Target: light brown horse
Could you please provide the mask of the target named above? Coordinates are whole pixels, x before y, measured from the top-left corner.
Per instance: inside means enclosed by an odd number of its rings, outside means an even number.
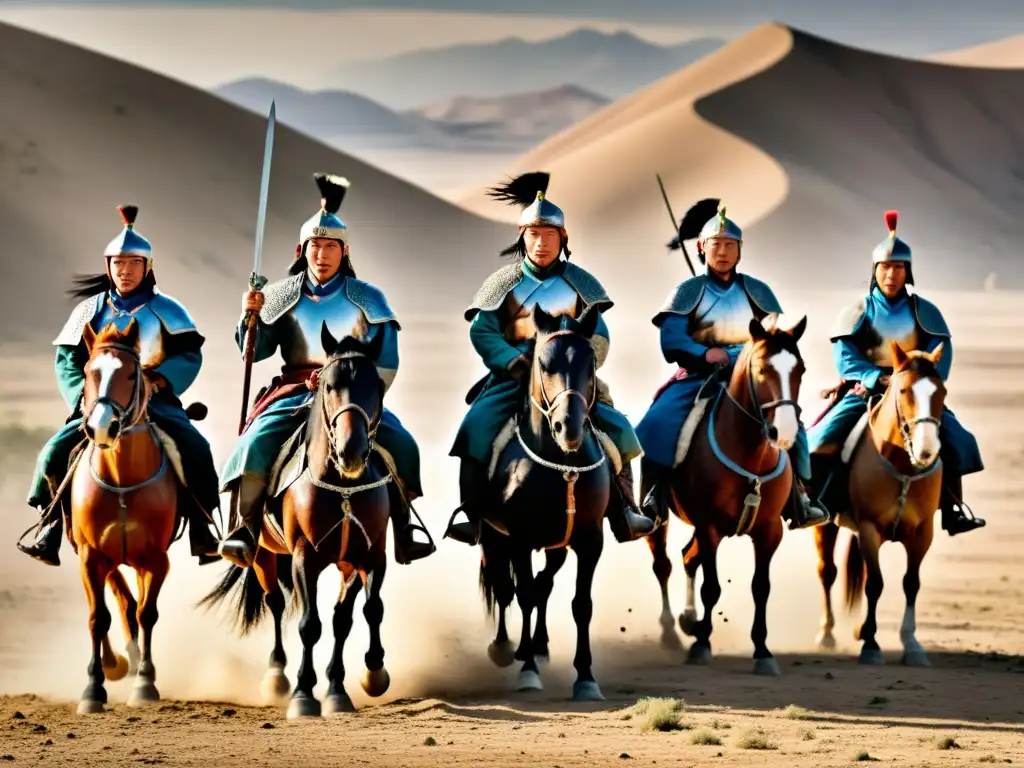
[[[169,568],[167,552],[178,526],[178,482],[147,415],[147,404],[153,389],[139,361],[139,328],[134,318],[123,333],[111,324],[96,335],[87,324],[82,334],[89,357],[84,369],[83,429],[89,441],[76,465],[71,482],[72,541],[78,553],[85,592],[90,605],[90,626],[93,649],[88,682],[77,710],[82,714],[101,712],[107,700],[104,677],[116,680],[138,667],[129,705],[159,701],[152,658],[152,633],[158,616],[157,600]],[[129,642],[128,649],[131,663],[112,653],[107,635],[112,619],[105,603],[104,585],[108,582],[120,604]],[[139,599],[136,603],[118,569],[125,564],[137,572]]]
[[[258,624],[269,607],[275,623],[275,642],[261,690],[270,703],[286,697],[290,686],[284,671],[287,662],[282,642],[282,620],[286,606],[286,591],[293,589],[302,615],[298,629],[304,650],[295,688],[288,709],[289,719],[355,711],[344,685],[344,646],[353,625],[353,610],[359,590],[350,588],[356,577],[360,577],[368,595],[362,611],[370,629],[370,647],[365,656],[366,672],[361,685],[370,696],[382,696],[390,685],[380,633],[384,610],[381,591],[386,570],[386,535],[392,504],[401,503],[395,479],[373,449],[373,438],[383,413],[384,386],[375,366],[383,336],[365,345],[347,336],[339,343],[323,324],[320,340],[329,360],[309,382],[315,390],[305,428],[307,468],[281,495],[269,501],[253,567],[231,566],[220,583],[199,604],[213,607],[236,592],[236,608],[242,635]],[[312,652],[323,631],[317,607],[317,582],[323,571],[333,564],[342,574],[341,594],[333,612],[334,652],[327,670],[329,689],[323,708],[312,692],[317,681]]]
[[[864,665],[885,663],[877,639],[876,607],[884,587],[879,562],[879,549],[888,540],[902,543],[908,557],[903,585],[907,604],[899,635],[904,649],[903,663],[912,666],[929,666],[928,656],[916,638],[915,602],[920,586],[919,569],[933,539],[933,517],[939,505],[942,482],[939,429],[946,391],[936,366],[944,351],[941,342],[932,353],[904,352],[894,341],[892,348],[894,366],[889,385],[881,400],[869,410],[868,426],[851,457],[848,480],[829,505],[841,525],[853,531],[846,563],[846,602],[851,612],[858,607],[863,593],[868,597],[867,615],[855,635],[863,644],[859,659]],[[832,524],[815,529],[819,561],[818,571],[823,590],[823,615],[819,646],[831,650],[835,647],[831,589],[838,573],[833,555],[839,528]]]
[[[747,534],[753,541],[756,567],[751,587],[756,609],[750,638],[754,644],[755,674],[779,675],[779,666],[767,646],[766,608],[770,590],[770,564],[783,536],[781,513],[790,498],[793,478],[787,452],[797,439],[799,424],[797,403],[804,365],[797,343],[806,329],[806,316],[790,331],[767,328],[755,319],[750,321],[751,340],[744,345],[735,363],[728,385],[708,382],[718,388],[695,433],[685,459],[673,472],[671,507],[678,517],[694,527],[693,536],[682,552],[687,580],[686,607],[678,622],[683,632],[696,638],[689,651],[689,663],[708,664],[711,656],[712,613],[721,595],[716,559],[718,546],[725,537]],[[668,633],[673,623],[667,586],[673,566],[666,552],[668,520],[647,538],[654,557],[653,568],[661,586],[663,606],[661,624]],[[698,622],[695,601],[695,578],[699,567],[705,572],[702,589],[703,616]],[[642,477],[642,498],[650,491],[648,478]]]

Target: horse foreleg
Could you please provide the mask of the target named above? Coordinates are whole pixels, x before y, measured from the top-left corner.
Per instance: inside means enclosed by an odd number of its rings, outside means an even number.
[[[536,581],[537,603],[537,618],[533,636],[533,645],[535,657],[539,662],[549,662],[549,637],[547,623],[547,607],[549,598],[553,588],[554,577],[566,562],[568,553],[566,548],[547,550],[545,558],[545,567],[537,576]]]
[[[107,577],[107,582],[119,606],[119,610],[127,641],[126,645],[127,657],[113,652],[109,640],[109,633],[104,638],[103,658],[104,670],[107,679],[114,681],[122,679],[129,674],[134,676],[137,672],[139,660],[137,608],[137,601],[132,594],[122,573],[115,567]]]
[[[507,551],[507,541],[498,542],[494,537],[500,534],[491,534],[489,526],[484,526],[481,544],[483,551],[481,567],[481,581],[490,586],[486,588],[491,596],[487,601],[497,606],[498,618],[496,636],[487,649],[488,656],[497,667],[508,667],[515,661],[515,650],[510,642],[507,627],[507,612],[515,597],[515,587]]]
[[[363,608],[364,618],[369,626],[370,644],[364,658],[366,670],[362,683],[363,690],[372,697],[379,697],[387,691],[390,685],[389,675],[384,665],[385,652],[382,644],[380,630],[384,615],[384,605],[380,594],[386,572],[386,556],[382,549],[378,563],[368,574],[366,581],[366,601]]]
[[[695,584],[697,572],[701,564],[701,554],[695,529],[690,540],[682,551],[684,570],[686,577],[686,592],[684,612],[679,616],[680,629],[687,635],[692,637],[696,636],[698,620],[696,608],[696,589]]]
[[[876,640],[877,626],[877,604],[882,593],[884,584],[879,561],[879,552],[881,544],[881,537],[876,525],[867,522],[859,527],[858,540],[866,571],[865,595],[867,599],[867,609],[864,621],[856,632],[856,637],[863,642],[859,663],[871,665],[884,664],[884,657]]]
[[[822,589],[822,608],[823,612],[820,631],[816,639],[817,647],[828,652],[836,649],[836,642],[833,633],[835,622],[831,598],[831,592],[837,577],[837,567],[835,561],[835,547],[839,530],[838,526],[831,523],[813,528],[818,558],[818,574]]]
[[[662,628],[661,643],[667,647],[680,648],[680,643],[675,631],[675,620],[671,607],[669,593],[669,581],[673,568],[667,553],[667,543],[668,525],[667,521],[646,538],[653,557],[652,569],[659,583],[661,594],[662,607],[659,621]]]
[[[289,719],[321,716],[320,702],[314,697],[313,690],[317,680],[313,660],[313,650],[322,633],[322,626],[317,607],[317,583],[323,567],[315,551],[307,540],[301,538],[296,544],[293,554],[293,583],[303,614],[299,624],[299,634],[304,648],[296,685],[287,713]]]
[[[278,568],[277,555],[270,551],[262,548],[257,549],[252,569],[264,592],[264,600],[272,615],[274,622],[274,646],[269,659],[268,668],[261,683],[261,695],[267,704],[280,704],[290,691],[290,684],[285,673],[287,660],[283,645],[282,629],[283,617],[286,606],[285,596],[278,580]]]
[[[346,574],[342,571],[342,582],[340,598],[334,608],[333,616],[334,650],[327,671],[329,686],[328,694],[323,707],[324,713],[329,715],[356,711],[354,706],[344,687],[345,670],[343,657],[345,644],[353,626],[354,607],[360,590],[348,587]]]
[[[907,554],[907,568],[903,581],[906,603],[905,612],[900,630],[900,637],[904,651],[902,663],[908,666],[930,666],[928,655],[916,638],[916,618],[915,605],[920,586],[920,566],[931,544],[933,536],[933,518],[929,515],[918,527],[910,538],[904,543]]]
[[[523,662],[519,675],[517,691],[542,690],[542,685],[534,654],[532,639],[532,626],[533,612],[536,605],[536,588],[532,565],[531,550],[519,547],[512,555],[512,565],[514,570],[516,594],[522,615],[522,627],[520,644],[516,652],[515,658]]]
[[[160,592],[169,570],[169,561],[166,551],[152,553],[141,566],[140,579],[141,583],[138,613],[140,648],[141,656],[133,690],[128,701],[129,706],[137,706],[159,701],[159,694],[155,684],[156,674],[152,659],[153,632],[158,618],[158,609],[157,604]]]
[[[780,674],[780,668],[775,658],[766,645],[767,633],[767,605],[771,590],[770,577],[770,566],[774,555],[782,539],[783,534],[781,520],[775,517],[770,526],[759,530],[754,538],[755,568],[751,586],[755,609],[751,635],[754,646],[754,674],[776,676]]]
[[[713,611],[721,595],[721,589],[718,577],[716,560],[719,541],[718,533],[711,528],[699,536],[700,564],[703,568],[704,579],[701,589],[701,598],[703,606],[703,616],[694,628],[695,640],[689,651],[688,662],[695,664],[706,664],[710,662],[711,656],[710,636],[712,632],[712,623]]]
[[[92,655],[87,671],[89,682],[83,693],[77,710],[79,714],[90,714],[102,712],[107,701],[107,694],[103,684],[105,679],[102,661],[102,643],[109,630],[111,622],[111,615],[105,603],[105,581],[113,566],[112,562],[100,552],[83,542],[79,544],[80,571],[90,610],[90,632],[92,643]]]
[[[592,673],[592,657],[589,631],[593,613],[592,588],[594,574],[603,549],[603,535],[599,529],[592,535],[585,537],[581,536],[572,543],[577,556],[577,569],[576,592],[572,602],[572,613],[577,629],[577,643],[574,665],[578,677],[573,686],[573,699],[583,701],[599,701],[604,699],[599,687]]]

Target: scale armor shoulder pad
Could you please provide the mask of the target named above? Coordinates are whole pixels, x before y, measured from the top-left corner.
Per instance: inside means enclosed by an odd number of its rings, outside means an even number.
[[[390,307],[383,292],[375,286],[367,282],[348,276],[345,281],[345,288],[348,298],[361,309],[367,320],[371,324],[378,324],[393,321],[398,326],[397,320],[394,313]]]
[[[301,295],[302,284],[305,279],[305,272],[269,284],[263,289],[264,297],[264,305],[260,312],[260,320],[264,323],[270,325],[279,319],[297,303]]]
[[[700,275],[686,280],[678,285],[668,295],[662,307],[652,321],[657,325],[664,314],[671,314],[688,315],[696,309],[702,297],[706,283],[706,276]]]
[[[936,305],[915,294],[913,298],[916,318],[919,326],[930,335],[938,337],[951,338],[951,333],[942,314]]]
[[[100,311],[105,293],[100,293],[83,300],[75,307],[60,333],[51,343],[55,346],[77,346],[81,340],[84,328]]]
[[[768,314],[782,314],[783,311],[774,293],[767,284],[747,274],[738,275],[749,298],[759,309]]]
[[[492,311],[499,308],[507,295],[523,278],[521,263],[507,265],[493,273],[487,278],[474,297],[470,305],[465,311],[464,316],[467,321],[472,319],[480,311]]]
[[[862,297],[858,302],[840,311],[837,317],[829,341],[834,342],[841,338],[848,337],[854,335],[862,325],[866,310],[866,300]]]
[[[592,274],[568,261],[565,267],[563,274],[564,279],[574,288],[587,306],[601,306],[602,312],[612,308],[613,303],[603,286]]]
[[[178,301],[172,297],[157,291],[148,304],[153,313],[159,318],[165,330],[172,335],[197,331],[196,325],[185,307]]]

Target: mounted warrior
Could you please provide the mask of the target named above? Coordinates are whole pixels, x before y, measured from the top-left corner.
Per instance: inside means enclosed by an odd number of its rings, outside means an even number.
[[[831,336],[834,362],[842,382],[831,392],[831,405],[809,432],[809,443],[814,465],[815,486],[820,493],[824,488],[830,475],[841,468],[837,454],[867,410],[869,399],[885,392],[893,372],[891,342],[895,342],[907,353],[915,350],[931,353],[941,344],[944,351],[936,366],[943,382],[949,377],[953,355],[951,335],[943,315],[936,306],[907,288],[914,285],[911,247],[896,235],[898,211],[886,211],[884,218],[889,234],[873,251],[871,284],[868,295],[840,313]],[[962,477],[984,469],[976,439],[961,425],[951,410],[944,408],[939,432],[943,478],[941,498],[942,526],[951,536],[985,526],[985,521],[972,515],[962,499]]]
[[[71,296],[81,299],[53,344],[56,349],[55,370],[60,391],[71,412],[63,428],[42,448],[27,503],[44,511],[36,540],[25,547],[19,541],[18,548],[46,564],[58,566],[64,514],[70,516],[70,505],[60,502],[72,457],[86,441],[80,408],[86,376],[84,368],[90,357],[82,334],[87,324],[96,334],[111,324],[123,332],[134,319],[139,330],[141,368],[155,391],[149,402],[149,418],[176,445],[187,490],[179,495],[182,516],[187,519],[192,554],[203,564],[217,561],[218,542],[210,529],[211,515],[219,506],[218,483],[209,443],[192,424],[179,399],[195,380],[201,368],[203,338],[183,304],[157,289],[151,243],[134,229],[138,207],[126,205],[119,208],[125,228],[108,244],[104,252],[105,273],[77,280]]]
[[[569,261],[568,235],[563,211],[545,196],[550,175],[542,172],[527,173],[489,190],[492,198],[523,208],[518,223],[519,238],[500,255],[517,257],[517,261],[493,273],[480,288],[466,312],[472,344],[490,373],[473,388],[467,398],[471,406],[461,425],[450,454],[461,458],[460,481],[461,504],[444,535],[473,546],[478,543],[490,476],[489,463],[501,450],[494,445],[521,405],[532,368],[532,355],[537,329],[533,322],[535,306],[552,316],[577,318],[592,307],[601,313],[592,340],[598,368],[603,364],[609,352],[609,332],[602,314],[614,305],[601,284],[589,272]],[[641,515],[634,500],[631,461],[643,454],[629,420],[614,409],[606,386],[599,382],[593,424],[612,441],[622,457],[622,471],[616,476],[608,516],[614,536],[621,542],[642,538],[653,530],[653,521]],[[468,522],[453,522],[460,511],[466,515]]]
[[[243,296],[243,313],[234,337],[244,352],[249,313],[257,313],[251,333],[255,333],[254,361],[265,360],[280,350],[283,370],[258,401],[221,475],[221,489],[232,493],[232,519],[241,523],[220,545],[221,556],[244,568],[252,565],[263,524],[264,507],[272,472],[285,443],[305,424],[314,398],[315,374],[329,359],[321,338],[324,326],[338,342],[348,337],[368,345],[380,338],[380,355],[374,362],[387,392],[399,368],[398,333],[400,326],[381,289],[357,278],[350,258],[347,225],[336,215],[350,184],[344,177],[317,173],[314,177],[321,194],[321,209],[302,225],[294,262],[289,269],[290,276],[267,286],[263,291],[251,290]],[[374,438],[378,452],[395,465],[398,483],[392,485],[391,515],[398,563],[408,563],[433,553],[434,544],[414,541],[413,532],[419,528],[410,523],[410,502],[422,495],[418,446],[396,416],[385,408]]]
[[[688,443],[682,431],[702,391],[715,392],[705,385],[717,375],[729,376],[743,347],[750,339],[750,320],[773,322],[783,311],[775,295],[765,283],[736,270],[741,257],[742,231],[726,214],[726,208],[720,205],[718,213],[706,222],[700,231],[697,243],[699,259],[708,266],[705,274],[690,278],[675,288],[652,321],[660,330],[661,349],[665,359],[680,366],[668,384],[661,389],[636,430],[644,451],[643,468],[645,477],[654,477],[654,482],[644,501],[644,513],[658,520],[667,520],[672,470],[683,461]],[[810,482],[811,473],[805,432],[801,423],[796,442],[789,451],[797,479],[789,508],[790,528],[812,527],[827,522],[827,514],[811,504],[800,482]],[[684,239],[682,227],[678,240]]]

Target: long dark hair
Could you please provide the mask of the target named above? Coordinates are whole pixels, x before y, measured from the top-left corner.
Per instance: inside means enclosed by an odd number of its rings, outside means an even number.
[[[80,300],[114,289],[114,285],[106,272],[92,275],[77,274],[72,278],[72,286],[66,292],[70,298]],[[131,292],[129,296],[145,291],[152,291],[156,286],[155,273],[151,268],[138,286]]]

